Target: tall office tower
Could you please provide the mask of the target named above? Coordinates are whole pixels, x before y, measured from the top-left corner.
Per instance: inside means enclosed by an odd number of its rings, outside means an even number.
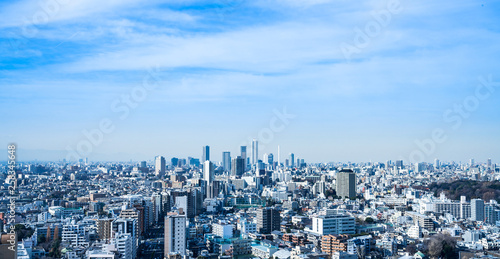
[[[234,176],[242,176],[245,171],[244,165],[245,167],[245,160],[240,156],[238,156],[232,160],[232,162],[231,166],[232,166],[231,170],[231,174]]]
[[[167,258],[170,253],[178,253],[182,256],[186,256],[186,242],[187,238],[186,233],[186,215],[180,215],[177,213],[170,213],[172,214],[165,217],[164,239],[165,237],[164,244],[164,257]]]
[[[241,146],[240,148],[241,152],[240,155],[241,157],[244,161],[244,170],[246,170],[247,162],[247,147],[245,146]]]
[[[403,160],[396,160],[396,168],[401,169],[403,168]]]
[[[291,165],[289,165],[293,168],[295,166],[294,162],[295,164],[295,157],[294,153],[291,153],[290,155],[290,159]]]
[[[171,163],[172,167],[174,167],[178,166],[179,159],[175,157],[172,157],[171,159]]]
[[[484,201],[481,199],[472,199],[471,202],[471,220],[474,221],[483,221],[484,219]]]
[[[278,210],[271,208],[267,207],[269,208],[262,208],[258,210],[257,211],[257,231],[262,234],[269,234],[273,231],[279,231],[280,229],[281,218],[280,217],[280,213]]]
[[[266,153],[263,154],[262,162],[266,164],[268,163],[268,154]]]
[[[230,172],[231,168],[231,159],[230,152],[223,152],[222,157],[223,157],[223,161],[222,165],[225,172]]]
[[[475,163],[474,159],[470,159],[470,166],[474,166],[475,164]]]
[[[425,163],[421,162],[417,162],[416,164],[415,162],[415,171],[420,173],[421,172],[425,171]]]
[[[211,185],[215,177],[214,172],[214,164],[210,161],[205,161],[203,164],[203,178],[206,182],[208,187],[210,185]]]
[[[487,161],[487,166],[490,167],[492,166],[492,161],[490,157]]]
[[[204,163],[206,161],[210,160],[210,147],[208,146],[203,146],[202,161],[200,162]]]
[[[165,172],[166,161],[164,157],[162,156],[157,156],[155,160],[155,175],[160,176],[160,177],[164,176]]]
[[[141,161],[140,166],[142,168],[146,168],[147,166],[147,165],[146,161]]]
[[[272,153],[270,153],[267,157],[267,163],[272,167],[274,163],[274,157]]]
[[[349,169],[342,169],[341,171],[337,173],[336,180],[336,190],[337,196],[339,196],[343,198],[346,197],[350,199],[356,197],[356,176],[353,170]]]
[[[260,177],[265,175],[265,165],[260,159],[259,161],[256,165],[256,167],[255,176]]]
[[[257,163],[258,161],[258,141],[255,139],[253,139],[252,144],[252,149],[251,164],[253,165]]]
[[[440,161],[437,159],[435,159],[434,164],[434,168],[437,169],[440,167]]]

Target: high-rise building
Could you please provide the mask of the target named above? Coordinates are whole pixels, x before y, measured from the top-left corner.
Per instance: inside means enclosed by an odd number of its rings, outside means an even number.
[[[295,165],[295,157],[294,153],[290,153],[290,159],[291,165],[289,165],[293,168]]]
[[[211,185],[214,179],[215,179],[214,170],[214,164],[210,161],[205,161],[203,164],[203,178],[206,182],[208,187],[210,185]]]
[[[252,151],[251,162],[252,166],[257,163],[259,159],[258,158],[258,140],[254,139],[253,138],[252,145]]]
[[[481,199],[472,199],[471,202],[471,220],[474,221],[483,221],[484,219],[484,201]]]
[[[245,146],[241,146],[240,149],[241,152],[240,155],[244,162],[243,161],[244,165],[243,166],[244,170],[246,170],[247,162],[246,163],[247,159],[247,147]]]
[[[203,146],[202,161],[200,162],[204,163],[206,161],[210,160],[210,147],[208,146]]]
[[[260,159],[256,165],[255,170],[255,174],[257,177],[264,176],[265,174],[265,168],[266,168],[264,163],[263,163]]]
[[[337,173],[336,180],[336,190],[337,196],[339,196],[343,198],[346,197],[350,199],[356,197],[356,176],[354,172],[350,169],[342,169],[341,171]]]
[[[230,152],[223,152],[222,157],[223,157],[223,161],[222,165],[225,172],[229,172],[231,169],[231,159]]]
[[[160,177],[164,176],[165,172],[166,162],[165,158],[162,156],[157,156],[155,160],[155,175],[160,176]]]
[[[402,169],[403,169],[403,160],[396,160],[395,166],[397,167],[395,168]]]
[[[490,167],[492,166],[492,161],[490,157],[487,161],[487,166]]]
[[[475,160],[474,159],[470,159],[470,165],[471,167],[475,165]]]
[[[234,176],[241,176],[244,174],[245,170],[244,165],[245,165],[245,161],[244,160],[240,155],[232,160],[232,162],[231,166],[232,166],[231,170],[231,174]]]
[[[262,208],[258,210],[257,211],[257,229],[259,233],[264,234],[269,234],[273,231],[279,231],[280,229],[281,218],[280,217],[280,213],[278,210],[271,208]]]
[[[116,218],[111,224],[112,233],[112,237],[116,238],[121,236],[120,233],[123,234],[129,234],[132,238],[132,252],[133,258],[135,258],[137,253],[138,241],[138,235],[139,237],[138,228],[138,221],[137,219],[127,218]]]
[[[425,169],[425,163],[421,162],[417,162],[416,164],[415,162],[415,171],[419,173],[424,171]]]
[[[165,230],[164,239],[165,239],[164,246],[164,256],[168,257],[169,253],[178,253],[182,256],[186,256],[186,242],[187,238],[186,233],[186,215],[180,215],[177,213],[173,213],[165,217],[165,225],[164,232]]]
[[[212,185],[208,186],[207,189],[207,198],[212,199],[212,198],[216,198],[221,192],[222,191],[223,193],[224,183],[220,181],[215,180],[217,181],[213,181]]]
[[[434,164],[434,168],[437,169],[440,167],[440,161],[437,159],[435,159]]]
[[[270,153],[269,155],[268,153],[267,160],[267,164],[272,165],[273,165],[274,161],[274,157],[272,153]]]
[[[172,167],[174,167],[178,166],[179,160],[178,158],[174,157],[171,158],[171,163]]]
[[[484,222],[491,224],[495,224],[497,220],[498,217],[497,216],[498,210],[495,209],[495,206],[493,206],[489,204],[488,204],[484,206]]]

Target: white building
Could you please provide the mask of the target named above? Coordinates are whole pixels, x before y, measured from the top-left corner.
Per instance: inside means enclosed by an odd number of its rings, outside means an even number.
[[[420,226],[418,224],[414,224],[408,231],[408,236],[411,238],[415,239],[419,239],[421,236],[422,232]]]
[[[165,217],[165,236],[164,251],[164,255],[166,258],[170,252],[176,252],[183,256],[187,255],[186,254],[186,215],[169,215]]]
[[[86,231],[85,226],[81,224],[69,224],[63,226],[62,237],[62,242],[67,244],[68,242],[69,246],[76,247],[83,246],[88,247],[89,245],[88,237]]]
[[[247,234],[245,235],[257,233],[257,224],[253,222],[249,222],[245,220],[243,220],[243,221],[239,223],[239,230],[240,230],[242,234]]]
[[[212,229],[212,234],[216,236],[224,238],[228,238],[228,239],[233,237],[233,225],[229,224],[213,224]]]
[[[210,161],[205,161],[203,164],[203,181],[204,179],[207,183],[207,186],[210,186],[214,180],[215,175],[214,174],[214,164]]]
[[[134,254],[134,237],[129,233],[123,233],[119,232],[121,233],[116,234],[114,239],[112,239],[112,243],[114,243],[120,256],[120,258],[125,259],[131,259],[136,258],[136,254]]]
[[[339,214],[333,210],[327,210],[327,215],[317,216],[312,219],[312,232],[322,235],[337,234],[355,234],[355,218],[348,215],[343,214]]]
[[[166,165],[166,161],[164,157],[162,156],[157,156],[155,160],[155,175],[159,176],[163,176],[165,173]]]

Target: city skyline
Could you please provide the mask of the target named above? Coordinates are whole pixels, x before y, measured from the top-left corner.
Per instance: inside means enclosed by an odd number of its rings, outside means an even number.
[[[495,119],[500,111],[499,74],[496,68],[499,58],[499,3],[469,3],[421,1],[417,3],[402,1],[368,1],[356,4],[328,0],[305,2],[288,0],[225,3],[221,2],[181,1],[143,3],[138,1],[113,1],[105,4],[92,1],[74,1],[49,9],[30,0],[0,4],[2,43],[0,109],[4,126],[0,131],[1,151],[10,143],[17,143],[20,161],[44,160],[61,160],[87,138],[85,133],[100,128],[103,119],[109,129],[85,156],[94,161],[121,161],[150,159],[159,154],[166,156],[197,156],[201,145],[210,145],[217,161],[223,150],[237,155],[239,146],[245,145],[251,150],[251,139],[258,139],[260,154],[277,153],[278,144],[283,154],[296,153],[299,157],[311,162],[408,160],[413,151],[422,149],[416,143],[432,138],[435,129],[442,130],[446,140],[436,145],[423,160],[466,161],[473,157],[480,162],[500,157],[499,121]],[[36,20],[41,14],[46,14],[47,20]]]

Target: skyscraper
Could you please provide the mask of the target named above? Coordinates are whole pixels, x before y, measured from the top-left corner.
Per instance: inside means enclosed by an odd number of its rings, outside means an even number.
[[[210,161],[205,161],[203,164],[203,178],[206,182],[208,187],[210,185],[211,185],[215,177],[214,174],[214,164]]]
[[[259,159],[258,158],[258,140],[254,139],[253,138],[252,145],[252,149],[251,164],[253,165],[257,163]]]
[[[257,231],[262,234],[269,234],[273,231],[279,231],[280,229],[281,218],[280,217],[280,213],[278,210],[271,208],[262,208],[258,210],[257,211]]]
[[[492,166],[492,161],[490,157],[487,161],[487,166],[490,167]]]
[[[246,165],[247,157],[247,147],[245,146],[241,146],[241,153],[240,155],[244,162],[243,168],[244,168],[245,171],[246,169],[247,163]]]
[[[354,172],[350,169],[342,169],[341,171],[337,173],[336,180],[336,190],[337,196],[339,196],[343,198],[346,197],[350,199],[356,197],[356,177]]]
[[[204,163],[206,161],[210,160],[210,147],[208,146],[203,146],[202,161],[200,162]]]
[[[162,156],[157,156],[155,160],[155,175],[160,176],[160,177],[164,176],[165,172],[166,161],[164,157]]]
[[[437,159],[435,159],[434,164],[434,168],[438,169],[440,166],[440,161]]]
[[[293,168],[295,164],[294,165],[295,161],[295,157],[294,153],[291,153],[290,156],[291,165],[289,165]]]
[[[223,161],[222,165],[225,172],[230,172],[231,170],[231,159],[230,152],[223,152],[222,156],[223,160]]]
[[[272,153],[270,153],[267,157],[267,162],[271,167],[271,169],[274,163],[274,157]]]
[[[401,169],[403,169],[403,160],[396,160],[396,168]]]
[[[173,214],[165,216],[165,225],[164,232],[165,230],[164,240],[165,238],[164,247],[164,257],[168,258],[169,253],[178,253],[182,256],[186,256],[186,242],[187,238],[186,233],[186,216],[184,215]]]
[[[231,174],[235,176],[242,176],[245,171],[244,166],[245,164],[244,160],[240,155],[232,160],[232,165]]]

